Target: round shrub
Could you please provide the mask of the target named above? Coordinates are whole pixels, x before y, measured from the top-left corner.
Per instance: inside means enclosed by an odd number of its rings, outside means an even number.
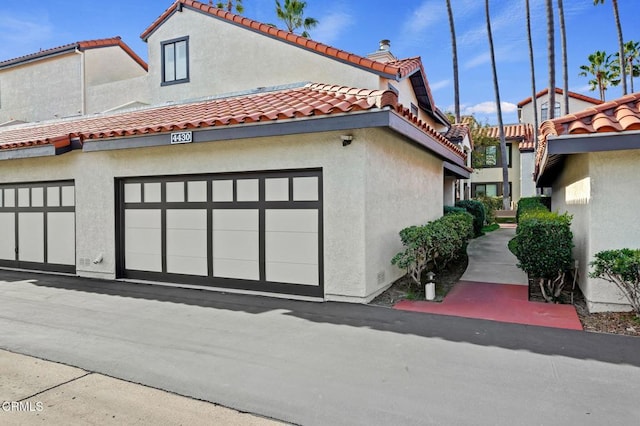
[[[483,205],[480,201],[474,200],[461,200],[456,203],[456,207],[460,207],[465,209],[469,213],[474,217],[473,224],[474,236],[478,236],[482,235],[482,229],[484,225],[486,216],[485,210]]]

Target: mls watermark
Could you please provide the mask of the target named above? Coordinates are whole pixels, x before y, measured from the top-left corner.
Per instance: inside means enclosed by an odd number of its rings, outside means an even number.
[[[43,402],[39,401],[35,402],[27,401],[4,401],[0,406],[0,411],[7,412],[43,412],[44,408]]]

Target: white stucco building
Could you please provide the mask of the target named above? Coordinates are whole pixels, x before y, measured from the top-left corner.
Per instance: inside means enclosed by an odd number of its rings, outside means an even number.
[[[469,178],[465,151],[441,135],[450,125],[434,104],[420,58],[397,60],[384,44],[372,59],[345,52],[195,1],[176,1],[142,35],[149,45],[149,73],[143,77],[150,106],[53,121],[0,128],[0,192],[0,262],[0,266],[68,272],[88,277],[149,281],[360,302],[371,300],[405,272],[390,265],[390,258],[401,248],[398,233],[402,228],[435,219],[442,214],[444,194],[457,178]]]
[[[589,263],[599,251],[625,248],[640,249],[640,225],[635,208],[640,202],[638,165],[640,161],[640,94],[636,93],[552,120],[542,123],[540,141],[536,163],[537,186],[553,187],[552,210],[562,212],[567,212],[573,216],[572,229],[575,244],[574,257],[578,262],[579,284],[591,312],[629,309],[628,303],[613,284],[589,277]]]

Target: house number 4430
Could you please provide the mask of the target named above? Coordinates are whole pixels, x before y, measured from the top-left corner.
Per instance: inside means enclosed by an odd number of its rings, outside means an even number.
[[[190,143],[193,141],[192,136],[192,132],[190,131],[187,131],[183,132],[179,132],[171,133],[171,144],[177,144]]]

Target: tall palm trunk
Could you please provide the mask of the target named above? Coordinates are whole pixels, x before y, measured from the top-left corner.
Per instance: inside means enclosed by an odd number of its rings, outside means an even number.
[[[613,8],[618,37],[619,51],[619,56],[621,72],[621,76],[623,95],[627,95],[626,66],[623,37],[619,14],[617,0],[612,0]]]
[[[457,45],[456,41],[455,28],[453,14],[450,0],[446,1],[449,20],[452,45],[453,74],[454,82],[454,102],[455,122],[459,124],[461,120],[460,111],[459,88],[458,66]]]
[[[563,0],[557,0],[558,5],[559,21],[560,30],[561,36],[562,58],[563,76],[563,96],[564,114],[569,114],[569,110],[568,77],[568,59],[567,54],[566,31],[564,16],[563,5]]]
[[[548,113],[548,119],[552,119],[555,118],[555,38],[554,29],[553,6],[553,0],[546,0],[547,28],[548,61],[549,85],[548,83],[549,88]]]
[[[529,0],[525,0],[526,12],[527,34],[528,38],[529,56],[531,76],[532,101],[534,116],[534,148],[537,152],[538,134],[538,110],[537,105],[535,75],[534,55],[531,32],[531,28],[530,9]]]
[[[485,0],[486,23],[490,52],[492,68],[494,88],[496,102],[498,123],[500,142],[500,149],[502,161],[503,193],[503,209],[507,210],[510,206],[509,201],[510,192],[508,178],[508,160],[504,128],[502,117],[501,105],[498,80],[491,26],[489,6],[489,0]]]

